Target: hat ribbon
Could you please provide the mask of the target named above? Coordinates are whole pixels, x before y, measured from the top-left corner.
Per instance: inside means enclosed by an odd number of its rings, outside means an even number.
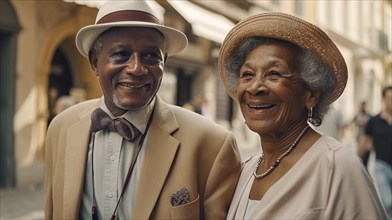
[[[148,13],[139,11],[131,10],[124,10],[122,11],[118,11],[110,13],[102,17],[96,24],[110,23],[114,22],[129,21],[138,21],[152,23],[163,25],[163,23],[158,19],[154,16]]]

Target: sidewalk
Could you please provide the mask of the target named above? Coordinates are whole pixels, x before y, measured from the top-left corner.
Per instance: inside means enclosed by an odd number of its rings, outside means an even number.
[[[40,220],[44,218],[43,206],[44,199],[42,186],[38,188],[24,189],[0,189],[0,220],[7,220],[12,219],[17,220],[21,219],[30,220]]]

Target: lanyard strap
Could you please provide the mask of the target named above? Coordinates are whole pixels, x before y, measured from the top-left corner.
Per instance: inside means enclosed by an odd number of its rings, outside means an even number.
[[[111,220],[117,219],[116,218],[116,213],[120,202],[127,187],[132,173],[137,160],[139,154],[145,139],[147,133],[150,127],[152,121],[154,110],[153,110],[150,117],[148,122],[147,125],[145,133],[142,135],[140,140],[137,146],[136,151],[134,154],[129,168],[127,174],[120,196],[118,200],[114,211],[111,217]],[[95,132],[91,132],[92,148],[92,154],[91,158],[92,162],[92,176],[93,198],[93,203],[91,212],[92,214],[92,220],[98,220],[98,215],[96,199],[95,193],[94,168],[94,160]]]

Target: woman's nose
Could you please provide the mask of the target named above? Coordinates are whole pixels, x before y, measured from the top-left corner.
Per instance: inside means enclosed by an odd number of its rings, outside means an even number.
[[[250,85],[247,89],[247,91],[253,95],[256,95],[261,93],[265,93],[269,90],[268,89],[265,84],[265,80],[263,79],[258,78],[254,78]]]

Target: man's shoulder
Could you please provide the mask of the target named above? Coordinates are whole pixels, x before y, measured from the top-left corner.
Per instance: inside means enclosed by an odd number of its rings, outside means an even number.
[[[100,99],[91,99],[93,100],[89,100],[81,102],[70,107],[66,109],[58,115],[53,119],[52,123],[71,123],[79,119],[83,113],[88,114],[94,110],[97,106],[99,106]]]
[[[100,106],[99,105],[100,99],[91,99],[93,100],[89,100],[81,102],[70,107],[63,111],[63,115],[69,115],[76,116],[73,114],[77,113],[81,113],[86,110],[93,109],[94,109]]]
[[[383,120],[381,116],[381,113],[379,113],[369,118],[368,124],[377,123]]]
[[[202,115],[197,113],[183,108],[179,106],[172,106],[173,111],[175,115],[178,120],[188,122],[192,122],[192,124],[204,124],[206,125],[215,127],[216,126],[220,128],[225,129],[224,127],[218,124],[214,121]]]
[[[176,124],[181,132],[188,133],[188,132],[193,135],[209,135],[226,137],[230,131],[228,129],[212,120],[204,116],[179,106],[167,103],[160,99],[158,99],[156,106],[158,111],[159,119],[161,123],[169,123],[172,125]]]

